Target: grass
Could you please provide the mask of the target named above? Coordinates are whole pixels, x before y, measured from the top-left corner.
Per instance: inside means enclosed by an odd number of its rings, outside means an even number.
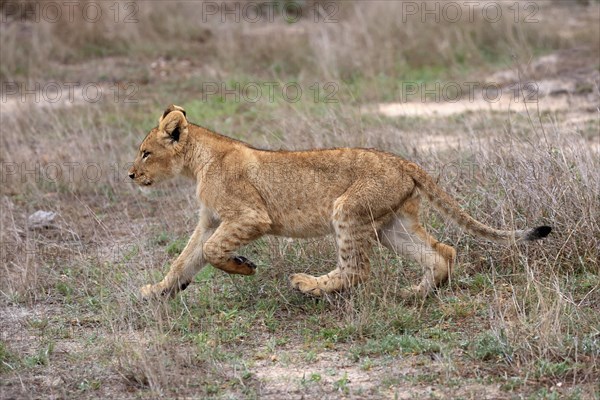
[[[192,222],[184,209],[179,212],[180,227],[172,221],[172,204],[185,203],[190,193],[176,191],[174,195],[165,193],[153,199],[140,201],[137,207],[155,208],[154,213],[141,218],[150,221],[158,214],[158,219],[147,227],[137,251],[124,250],[108,263],[113,254],[78,265],[88,254],[66,256],[68,268],[56,269],[53,265],[64,264],[52,255],[48,261],[42,256],[36,274],[45,276],[32,284],[36,293],[49,295],[60,302],[59,321],[33,320],[28,327],[38,332],[52,332],[47,326],[77,318],[81,325],[74,335],[78,342],[89,340],[98,352],[109,346],[117,346],[117,361],[103,360],[123,380],[119,390],[135,390],[144,393],[172,393],[177,388],[207,395],[224,396],[228,393],[248,393],[249,378],[240,365],[268,343],[266,354],[278,354],[278,360],[291,348],[308,346],[315,355],[324,351],[347,352],[352,363],[362,369],[365,363],[379,365],[390,359],[448,352],[454,360],[466,359],[484,367],[506,369],[528,383],[508,391],[521,391],[551,379],[572,380],[575,371],[585,383],[597,373],[592,366],[598,356],[597,346],[586,348],[578,343],[594,343],[595,309],[585,310],[597,295],[594,283],[598,277],[593,265],[580,263],[566,252],[559,261],[565,272],[557,275],[535,274],[543,266],[521,262],[517,267],[505,262],[495,274],[478,272],[470,281],[466,270],[485,268],[489,260],[502,259],[502,251],[471,243],[464,257],[466,264],[457,274],[458,282],[416,309],[411,305],[397,305],[398,299],[389,281],[401,278],[400,265],[375,272],[370,299],[359,292],[329,304],[304,298],[287,289],[287,267],[312,266],[316,270],[329,268],[335,259],[331,243],[302,243],[290,245],[278,240],[268,240],[244,250],[262,267],[258,277],[248,280],[226,277],[208,267],[196,280],[196,284],[178,300],[154,308],[136,303],[130,296],[137,286],[164,273],[167,262],[179,252]],[[431,326],[450,333],[477,332],[475,326],[481,323],[498,325],[511,324],[513,330],[501,336],[492,331],[461,343],[455,339],[433,336],[426,329]],[[25,357],[24,371],[61,363],[46,346]],[[319,385],[336,393],[348,393],[353,381],[342,374],[321,383],[312,377],[322,375],[313,371],[307,387]],[[77,385],[85,394],[105,390],[108,382],[91,376],[81,377]],[[125,217],[114,212],[123,208],[123,200],[137,196],[117,192],[117,202],[106,209],[105,223],[123,221]],[[133,340],[115,339],[141,331],[152,332],[149,349]],[[204,377],[185,383],[173,375],[175,371],[184,371],[201,369]],[[37,297],[6,303],[12,308],[45,303]],[[577,253],[585,252],[585,245],[565,241],[560,246],[573,247]],[[424,374],[411,383],[438,381],[437,375]],[[153,226],[172,234],[153,239]],[[467,382],[472,379],[458,368],[452,375]],[[495,206],[478,202],[473,211],[485,216],[482,208]],[[105,338],[88,337],[86,332],[101,329]],[[539,324],[547,324],[548,337],[539,336]],[[561,303],[563,296],[574,296],[572,305]],[[503,382],[502,374],[496,376],[492,369],[486,376]],[[221,365],[233,366],[235,372],[223,373]],[[312,365],[316,355],[300,361]],[[62,340],[54,333],[44,333],[57,341]],[[560,342],[571,335],[575,335],[571,343]],[[30,240],[49,240],[42,235]],[[154,260],[142,270],[145,260]],[[478,254],[486,258],[477,264]],[[61,202],[75,201],[67,196]],[[85,315],[98,315],[86,321]],[[557,361],[570,355],[569,361]],[[546,396],[542,391],[534,396]]]
[[[91,80],[136,82],[139,103],[104,101],[52,107],[10,108],[12,103],[2,103],[0,230],[0,394],[4,397],[153,398],[157,397],[242,398],[385,398],[404,395],[443,398],[597,399],[600,355],[599,176],[597,115],[577,108],[543,114],[472,112],[447,117],[425,116],[390,118],[364,112],[372,102],[395,101],[402,81],[472,80],[515,61],[530,77],[547,78],[524,61],[529,56],[590,46],[578,69],[598,62],[596,9],[572,8],[579,21],[567,29],[557,21],[565,16],[562,4],[543,3],[539,15],[543,24],[513,26],[507,19],[493,26],[479,20],[469,24],[400,24],[397,17],[400,5],[343,4],[339,23],[326,27],[303,20],[295,24],[265,24],[272,34],[248,36],[244,24],[199,24],[184,30],[191,18],[201,19],[198,6],[182,2],[167,12],[167,3],[140,4],[140,24],[120,25],[110,39],[104,25],[52,25],[18,21],[1,25],[1,81]],[[172,301],[143,303],[136,296],[139,286],[159,280],[185,244],[196,223],[194,185],[179,178],[143,195],[131,185],[125,173],[139,143],[170,101],[184,106],[191,120],[260,147],[292,149],[337,146],[379,147],[421,163],[473,216],[497,228],[550,223],[555,229],[548,240],[526,246],[497,246],[472,238],[430,210],[424,210],[423,221],[433,235],[457,248],[460,260],[449,284],[424,301],[402,302],[399,290],[419,280],[419,266],[376,248],[371,280],[354,291],[322,300],[309,299],[290,289],[287,279],[292,272],[326,273],[336,265],[335,247],[331,238],[302,240],[265,237],[240,251],[259,266],[256,277],[227,276],[207,266],[185,292]],[[303,88],[337,81],[337,103],[315,102],[311,94],[292,104],[279,96],[272,102],[236,102],[221,93],[202,101],[203,82],[241,83],[256,82],[298,82]],[[58,212],[55,228],[28,230],[26,217],[40,209]],[[158,59],[166,64],[164,77],[149,65]],[[570,97],[599,95],[595,86]],[[312,28],[297,37],[288,27]],[[57,164],[64,174],[51,174]],[[18,46],[25,39],[33,46]]]

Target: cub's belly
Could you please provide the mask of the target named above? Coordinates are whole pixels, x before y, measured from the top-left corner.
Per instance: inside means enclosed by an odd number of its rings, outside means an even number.
[[[314,210],[289,210],[286,213],[275,216],[271,216],[272,220],[272,226],[270,234],[288,237],[303,238],[317,237],[326,235],[333,232],[330,216],[326,211],[318,212]]]

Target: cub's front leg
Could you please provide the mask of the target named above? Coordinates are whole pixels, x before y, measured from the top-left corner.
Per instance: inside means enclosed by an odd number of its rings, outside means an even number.
[[[224,271],[230,274],[253,275],[255,272],[256,266],[249,260],[244,257],[234,255],[234,253],[238,248],[247,244],[258,238],[267,232],[270,226],[270,220],[265,213],[256,212],[252,210],[239,213],[240,217],[235,220],[229,220],[223,221],[219,227],[204,245],[204,255],[209,263],[215,267]]]
[[[173,262],[169,271],[162,281],[156,284],[150,284],[143,286],[140,290],[143,299],[165,296],[174,296],[177,292],[185,289],[192,280],[195,275],[207,263],[203,251],[203,246],[213,234],[219,225],[219,221],[207,210],[201,210],[199,222],[184,249],[174,262]]]

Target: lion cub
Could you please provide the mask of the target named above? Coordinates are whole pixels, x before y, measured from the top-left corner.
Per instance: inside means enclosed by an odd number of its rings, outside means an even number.
[[[141,288],[143,297],[172,295],[188,286],[197,272],[207,263],[230,274],[253,275],[256,268],[251,261],[235,254],[236,249],[266,234],[303,238],[334,234],[338,250],[338,267],[325,275],[316,277],[301,273],[291,275],[291,285],[304,293],[317,296],[349,288],[368,279],[370,270],[369,255],[373,244],[379,242],[394,252],[412,257],[422,265],[425,274],[420,283],[404,291],[405,297],[414,294],[425,296],[435,287],[446,281],[452,269],[456,253],[453,247],[437,242],[419,223],[419,193],[423,193],[439,211],[476,236],[499,242],[530,241],[546,237],[552,229],[546,226],[524,230],[497,230],[480,223],[461,210],[457,202],[439,187],[421,167],[392,154],[372,149],[346,148],[290,152],[261,150],[190,123],[183,108],[171,104],[160,117],[158,127],[151,130],[143,141],[129,174],[131,179],[141,186],[151,186],[179,173],[196,180],[200,208],[199,222],[186,246],[161,282]]]

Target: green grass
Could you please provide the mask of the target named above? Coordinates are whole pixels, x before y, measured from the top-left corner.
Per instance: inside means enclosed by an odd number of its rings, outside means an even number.
[[[0,340],[0,372],[6,372],[14,370],[18,365],[18,360],[15,356],[9,349],[6,343]]]
[[[496,361],[511,362],[513,351],[507,343],[507,341],[504,335],[493,332],[485,332],[476,337],[472,344],[472,351],[475,358],[485,361]]]

